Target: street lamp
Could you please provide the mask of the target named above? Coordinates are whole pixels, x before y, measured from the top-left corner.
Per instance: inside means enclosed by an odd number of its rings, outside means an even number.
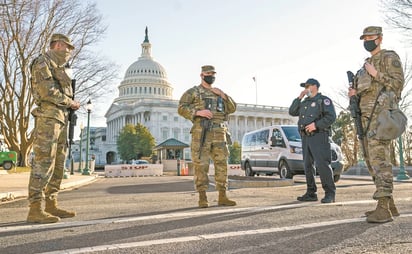
[[[90,129],[90,114],[93,107],[92,106],[92,105],[90,98],[86,105],[87,114],[88,114],[87,124],[87,128],[86,145],[86,159],[85,157],[86,163],[85,167],[83,170],[82,175],[90,175],[89,162],[88,155],[89,157],[89,147],[90,139],[89,141]]]
[[[253,77],[252,78],[255,84],[256,88],[256,93],[255,91],[256,99],[256,106],[258,102],[257,97],[257,80],[255,76]]]
[[[84,127],[82,122],[80,125],[81,134],[80,132],[80,150],[79,163],[78,172],[81,173],[82,171],[82,143],[83,131]]]

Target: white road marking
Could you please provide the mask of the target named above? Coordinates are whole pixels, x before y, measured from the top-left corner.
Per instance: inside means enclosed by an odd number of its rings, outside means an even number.
[[[187,242],[204,240],[205,239],[215,239],[241,236],[263,234],[279,232],[283,232],[297,230],[307,229],[351,223],[360,222],[365,221],[365,218],[355,218],[353,219],[349,219],[329,221],[319,222],[292,226],[278,227],[262,229],[258,229],[242,231],[234,231],[221,233],[209,234],[181,237],[146,241],[142,241],[127,243],[95,246],[83,248],[77,248],[59,251],[45,252],[40,254],[73,254],[90,253],[100,251],[115,250],[131,248],[143,247],[173,243]],[[412,217],[412,214],[404,214],[399,217]]]

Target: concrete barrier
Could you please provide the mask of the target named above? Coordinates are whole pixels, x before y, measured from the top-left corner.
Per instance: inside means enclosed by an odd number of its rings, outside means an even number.
[[[161,164],[139,164],[135,165],[125,164],[121,164],[117,165],[106,165],[104,170],[105,172],[105,177],[129,177],[150,176],[159,176],[163,175],[163,165]]]
[[[228,164],[227,168],[227,172],[228,176],[244,176],[245,174],[245,173],[241,168],[240,164]],[[209,169],[209,175],[214,175],[215,171],[214,170],[214,165],[212,164],[210,164]]]

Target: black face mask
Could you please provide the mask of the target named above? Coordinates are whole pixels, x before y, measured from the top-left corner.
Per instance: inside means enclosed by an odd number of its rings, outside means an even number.
[[[378,45],[375,42],[376,39],[372,40],[370,40],[364,41],[364,47],[367,51],[371,52],[376,49]]]
[[[215,79],[215,77],[213,76],[204,76],[203,80],[208,84],[210,85],[214,83]]]

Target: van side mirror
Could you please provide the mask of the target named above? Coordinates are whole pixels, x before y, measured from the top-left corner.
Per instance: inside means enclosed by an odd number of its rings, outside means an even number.
[[[285,145],[283,139],[279,139],[274,136],[272,136],[271,139],[271,146],[274,147],[285,147]]]

